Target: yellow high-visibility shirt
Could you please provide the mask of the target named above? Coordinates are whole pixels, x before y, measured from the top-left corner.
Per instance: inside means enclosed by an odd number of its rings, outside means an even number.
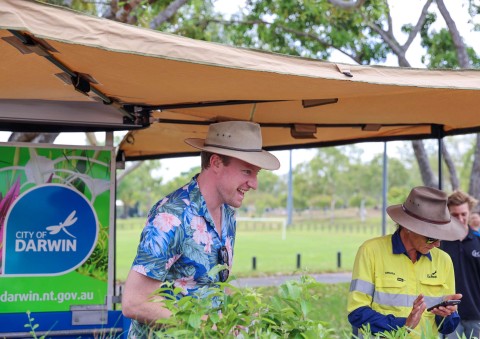
[[[393,315],[393,317],[373,317],[370,323],[372,331],[395,330],[397,326],[403,326],[412,309],[414,301],[419,294],[423,294],[428,308],[442,301],[446,295],[455,294],[454,272],[452,262],[448,254],[437,248],[433,248],[427,255],[420,255],[418,260],[414,264],[398,247],[405,251],[397,230],[393,239],[399,246],[392,245],[392,235],[371,239],[362,244],[357,253],[353,270],[347,308],[349,314],[361,307],[366,306],[384,316]],[[420,338],[420,334],[429,335],[439,335],[434,313],[425,311],[419,324],[409,335],[413,338]],[[451,316],[444,319],[444,322],[452,322]],[[364,315],[361,315],[355,319],[362,319]],[[361,327],[353,323],[354,326]]]

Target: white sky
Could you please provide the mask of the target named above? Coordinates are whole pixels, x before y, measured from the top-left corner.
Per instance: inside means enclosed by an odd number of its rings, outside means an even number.
[[[477,53],[480,53],[480,32],[471,32],[472,25],[468,23],[469,18],[466,12],[466,0],[446,0],[445,3],[467,44],[475,48]],[[401,35],[399,25],[409,22],[414,23],[418,18],[424,2],[423,0],[390,0],[394,27],[394,32],[397,37]],[[176,176],[180,172],[200,164],[200,159],[196,157],[168,159],[161,160],[162,168],[160,172],[166,182]],[[85,145],[85,137],[84,133],[62,133],[55,141],[56,144],[75,145]],[[299,163],[311,160],[315,153],[315,149],[299,149],[292,152],[292,164],[294,168]],[[216,0],[216,6],[225,13],[230,13],[234,12],[244,4],[246,0]],[[407,58],[411,63],[413,67],[424,67],[420,62],[420,55],[423,54],[417,38],[412,45],[407,54]],[[356,145],[365,150],[365,160],[369,160],[376,154],[383,153],[384,143],[364,143]],[[288,173],[290,156],[289,151],[272,152],[278,157],[281,163],[281,168],[274,172],[278,175]],[[332,61],[349,63],[353,62],[338,53],[333,55]],[[389,156],[396,152],[396,148],[402,144],[398,142],[389,142],[388,147]],[[8,141],[9,132],[0,132],[0,141]],[[396,58],[387,59],[387,65],[394,66],[398,66]],[[104,141],[104,133],[97,133],[97,138]],[[122,132],[116,132],[115,135],[122,135]],[[480,22],[480,17],[476,19]],[[439,20],[442,17],[438,15]],[[438,25],[437,30],[441,27]]]

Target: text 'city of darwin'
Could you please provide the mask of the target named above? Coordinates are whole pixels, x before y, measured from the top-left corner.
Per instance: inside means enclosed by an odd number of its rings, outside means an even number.
[[[76,239],[60,239],[56,240],[48,239],[37,239],[36,241],[33,239],[28,240],[20,239],[16,239],[15,246],[15,251],[18,252],[75,252],[77,248],[77,243]]]

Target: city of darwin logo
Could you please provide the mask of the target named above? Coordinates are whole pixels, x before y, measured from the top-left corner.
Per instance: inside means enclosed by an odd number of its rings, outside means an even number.
[[[4,234],[3,262],[2,273],[6,275],[57,275],[66,273],[75,269],[88,259],[96,244],[98,233],[98,224],[95,212],[89,201],[78,191],[65,185],[47,184],[30,189],[18,197],[6,216]]]

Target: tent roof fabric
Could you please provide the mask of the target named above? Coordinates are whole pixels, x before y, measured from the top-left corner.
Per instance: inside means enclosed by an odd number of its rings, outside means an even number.
[[[0,9],[0,52],[2,56],[0,86],[0,129],[79,130],[130,130],[120,145],[120,152],[126,160],[172,157],[199,154],[196,150],[182,142],[187,137],[205,137],[209,123],[225,120],[251,120],[261,124],[265,148],[269,150],[344,144],[367,141],[403,140],[436,137],[480,131],[480,70],[433,70],[340,64],[268,53],[200,41],[127,25],[78,13],[62,8],[26,0],[4,0]]]

